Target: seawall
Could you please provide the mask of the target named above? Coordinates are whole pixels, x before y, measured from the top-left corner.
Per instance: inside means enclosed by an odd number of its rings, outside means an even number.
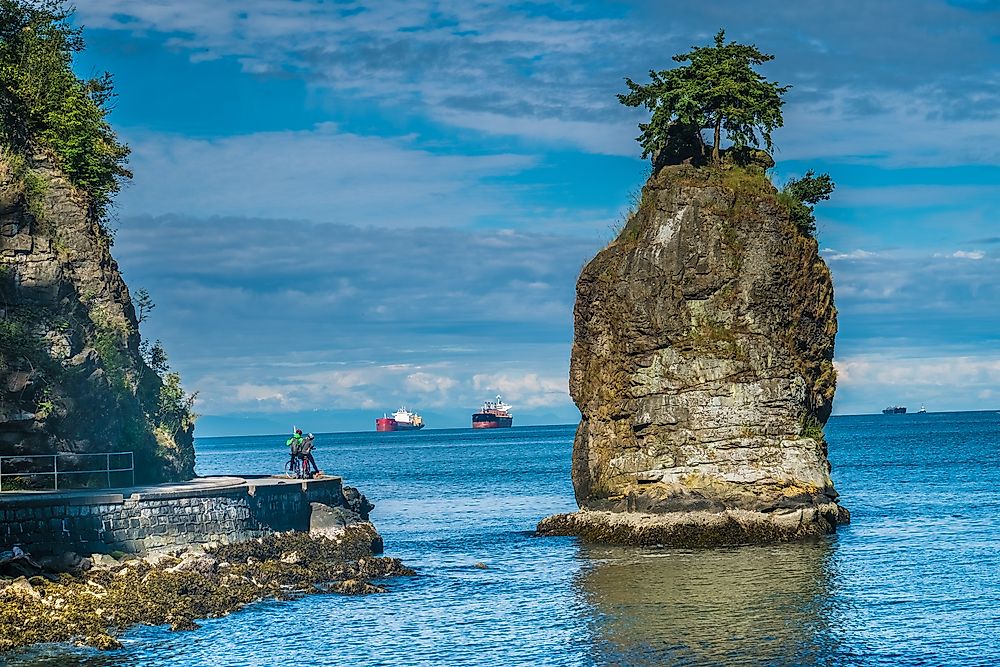
[[[224,544],[237,543],[277,532],[293,530],[309,531],[313,502],[335,507],[347,507],[341,477],[329,477],[313,480],[294,480],[275,478],[206,477],[189,482],[122,490],[0,494],[0,550],[8,550],[17,545],[32,554],[72,551],[81,554],[122,552],[137,553],[212,542]]]

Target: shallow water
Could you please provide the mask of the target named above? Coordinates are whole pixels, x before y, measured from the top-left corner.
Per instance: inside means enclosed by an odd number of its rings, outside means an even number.
[[[38,647],[8,658],[10,665],[311,665],[338,662],[360,665],[625,665],[696,664],[843,665],[1000,664],[1000,519],[1000,413],[835,417],[827,427],[834,481],[855,521],[835,536],[803,544],[700,550],[615,548],[580,545],[574,538],[533,538],[530,531],[541,516],[575,509],[569,477],[571,426],[529,427],[493,431],[443,430],[385,434],[365,433],[318,435],[319,466],[363,490],[377,505],[372,517],[385,538],[387,555],[398,556],[420,573],[416,578],[391,580],[389,594],[364,597],[314,596],[291,602],[257,604],[227,618],[204,621],[197,631],[174,633],[160,626],[130,630],[120,651],[108,653],[62,646]],[[283,437],[199,439],[198,473],[276,473],[284,461]]]

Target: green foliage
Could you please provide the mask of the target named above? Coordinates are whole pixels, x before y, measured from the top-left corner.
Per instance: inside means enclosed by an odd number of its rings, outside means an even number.
[[[162,379],[163,383],[160,390],[158,411],[156,417],[159,426],[167,431],[171,436],[193,425],[195,417],[192,410],[197,394],[186,394],[181,385],[181,380],[179,374],[175,372],[169,372]]]
[[[43,338],[36,333],[38,328],[53,329],[52,322],[60,323],[66,320],[54,316],[45,309],[38,307],[27,307],[22,306],[8,308],[3,316],[0,316],[0,370],[24,369],[31,368],[39,373],[40,381],[48,381],[60,375],[64,370],[60,364],[52,358]]]
[[[9,362],[15,362],[19,360],[36,361],[40,355],[45,352],[39,338],[31,332],[26,324],[22,319],[8,315],[0,319],[0,349],[3,353],[3,357]]]
[[[94,348],[102,362],[102,366],[111,387],[118,390],[131,392],[132,384],[129,379],[129,363],[120,338],[113,331],[99,330],[94,341]]]
[[[136,319],[139,324],[146,320],[151,312],[156,306],[147,290],[143,288],[139,288],[136,293],[134,303],[137,315]]]
[[[801,420],[800,429],[800,437],[805,438],[810,438],[819,441],[823,441],[825,437],[822,426],[815,416],[808,414],[804,414]]]
[[[32,144],[37,143],[51,150],[57,158],[60,167],[74,184],[90,195],[92,207],[102,217],[113,195],[119,191],[122,181],[132,176],[125,167],[130,149],[119,141],[106,119],[114,93],[110,73],[91,79],[79,79],[71,69],[73,55],[85,48],[80,29],[69,24],[70,12],[60,0],[0,0],[0,131],[4,143],[20,152],[28,152]]]
[[[47,418],[51,414],[54,409],[54,405],[53,401],[46,399],[47,400],[40,401],[37,406],[35,412],[36,418],[43,420]]]
[[[736,148],[759,147],[762,141],[768,153],[773,149],[771,132],[783,124],[781,109],[784,102],[782,96],[791,88],[768,81],[752,68],[774,59],[751,45],[725,42],[725,31],[721,30],[715,35],[714,46],[695,47],[688,53],[673,56],[674,61],[687,64],[668,70],[648,72],[652,83],[641,85],[626,77],[629,93],[618,95],[619,101],[628,106],[643,106],[653,113],[650,122],[640,124],[641,135],[637,138],[643,149],[644,158],[668,147],[670,143],[694,136],[700,144],[702,129],[712,129],[714,133],[712,160],[716,165],[721,163],[720,144],[723,131]]]
[[[814,206],[821,201],[828,200],[835,187],[831,177],[826,173],[816,176],[813,170],[809,170],[801,179],[793,179],[784,186],[779,194],[779,200],[788,210],[790,218],[803,232],[810,234],[815,232]]]
[[[160,340],[157,340],[150,346],[146,340],[140,347],[141,353],[145,362],[155,373],[161,377],[167,373],[169,369],[168,357],[164,348]]]

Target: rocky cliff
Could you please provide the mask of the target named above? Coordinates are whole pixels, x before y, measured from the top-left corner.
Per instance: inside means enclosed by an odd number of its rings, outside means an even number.
[[[163,381],[142,359],[136,314],[128,290],[110,253],[111,239],[98,220],[86,195],[73,186],[45,153],[28,157],[0,152],[0,455],[130,451],[134,452],[138,482],[192,477],[194,461],[191,415],[178,410],[177,399],[163,393]]]
[[[580,513],[547,518],[538,526],[541,533],[574,533],[600,540],[647,543],[706,544],[772,540],[828,532],[849,516],[836,503],[822,428],[829,416],[836,385],[832,360],[837,327],[831,278],[814,239],[791,222],[787,208],[760,168],[672,166],[661,167],[646,183],[640,205],[616,239],[583,269],[578,284],[569,390],[582,415],[574,443],[572,476]]]

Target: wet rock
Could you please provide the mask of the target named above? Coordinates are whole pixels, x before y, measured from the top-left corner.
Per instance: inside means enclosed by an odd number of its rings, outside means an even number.
[[[481,562],[476,562],[473,567],[477,569],[485,570],[489,569],[487,565],[486,564]]]
[[[577,536],[588,542],[645,546],[666,546],[686,548],[728,546],[781,542],[819,536],[833,532],[836,525],[836,504],[825,506],[792,510],[783,513],[765,513],[734,509],[718,512],[628,513],[582,510],[576,513],[555,515],[541,520],[536,530],[539,536]]]
[[[310,504],[311,512],[310,517],[309,532],[311,536],[335,538],[342,534],[347,526],[359,523],[361,519],[359,514],[343,507],[335,507],[315,502]]]
[[[120,565],[119,561],[112,556],[105,554],[94,554],[90,557],[94,568],[114,568]]]
[[[64,552],[56,554],[39,556],[36,560],[43,570],[50,573],[77,573],[88,570],[92,567],[93,562],[90,557],[84,557],[74,552]]]
[[[0,589],[0,597],[25,597],[36,600],[40,600],[41,596],[39,592],[35,590],[31,583],[25,577],[21,576],[8,583]]]
[[[343,488],[343,493],[347,508],[358,515],[362,521],[368,521],[370,511],[374,509],[375,505],[368,500],[357,488],[347,486]]]
[[[166,568],[165,571],[173,573],[180,572],[195,572],[204,575],[215,574],[218,570],[219,563],[216,558],[204,554],[192,553],[184,556],[179,563],[173,566]]]
[[[339,582],[331,586],[331,591],[344,595],[358,595],[387,592],[385,588],[362,581],[353,579],[350,579],[343,582]]]

